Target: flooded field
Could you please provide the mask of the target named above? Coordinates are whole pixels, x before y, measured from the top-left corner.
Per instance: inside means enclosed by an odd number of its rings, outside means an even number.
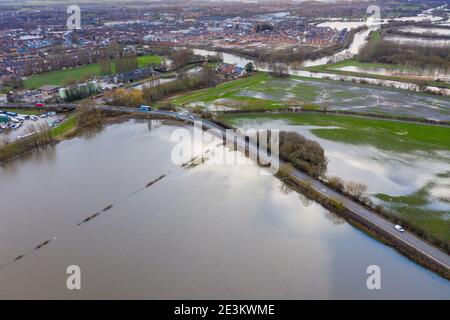
[[[418,94],[406,91],[367,85],[353,84],[342,82],[296,77],[281,79],[259,74],[255,77],[231,83],[217,89],[207,90],[197,94],[187,95],[178,100],[182,103],[192,106],[201,106],[206,103],[211,111],[212,106],[245,109],[254,109],[267,107],[274,108],[285,106],[290,102],[314,104],[332,109],[361,111],[404,115],[443,120],[450,120],[450,99],[432,95]]]
[[[175,143],[170,138],[176,126],[153,122],[130,121],[109,126],[99,133],[62,142],[54,147],[0,167],[0,193],[4,199],[0,221],[0,240],[3,248],[0,252],[0,298],[190,298],[235,298],[292,298],[450,298],[449,282],[413,263],[390,248],[367,236],[313,202],[289,190],[272,176],[260,174],[260,169],[252,164],[220,166],[206,163],[189,169],[173,164],[170,156]],[[380,265],[382,273],[382,290],[367,290],[366,285],[366,268],[373,264]],[[66,290],[66,267],[75,264],[81,268],[81,290],[77,292]]]
[[[398,29],[398,31],[412,33],[419,34],[417,35],[426,34],[430,34],[440,36],[450,36],[450,28],[430,28],[422,27],[410,26],[406,26]]]
[[[401,215],[419,223],[423,227],[427,228],[443,239],[450,240],[450,145],[436,145],[436,141],[450,134],[450,128],[438,128],[435,134],[432,127],[426,130],[420,125],[405,125],[360,119],[330,116],[304,114],[296,115],[279,114],[271,116],[229,116],[234,125],[244,128],[264,128],[294,131],[320,143],[329,161],[327,175],[340,177],[346,181],[357,181],[366,184],[373,201],[396,210]],[[416,140],[411,137],[436,134],[434,138],[426,141]]]
[[[321,58],[313,60],[305,60],[302,65],[305,69],[296,69],[286,64],[287,72],[289,75],[314,78],[319,79],[329,79],[339,81],[358,83],[365,83],[374,85],[407,90],[418,92],[422,92],[425,88],[418,84],[405,81],[401,81],[382,79],[377,79],[363,76],[339,75],[325,71],[317,72],[306,71],[311,67],[319,66],[330,62],[334,63],[348,59],[356,55],[363,46],[367,43],[368,39],[369,30],[364,30],[355,34],[354,40],[348,49],[343,50],[331,56]],[[204,56],[213,56],[219,53],[221,54],[225,63],[234,64],[240,67],[244,67],[247,63],[251,62],[255,63],[258,71],[270,71],[268,64],[254,61],[237,55],[224,52],[215,51],[200,49],[193,49],[193,54]],[[424,87],[431,92],[439,93],[441,95],[450,96],[450,89],[446,88],[440,88],[433,85],[428,85]]]
[[[397,35],[393,35],[391,36],[386,36],[385,35],[384,40],[391,41],[401,44],[412,45],[417,45],[431,47],[450,47],[450,39],[435,39],[416,37]]]
[[[395,66],[384,67],[356,66],[348,65],[350,66],[345,66],[333,68],[335,70],[352,72],[366,74],[385,76],[401,77],[406,79],[411,78],[427,80],[437,80],[441,81],[450,82],[450,72],[444,72],[443,70],[435,68],[429,68],[425,67],[421,68],[405,67],[400,66],[396,68]]]

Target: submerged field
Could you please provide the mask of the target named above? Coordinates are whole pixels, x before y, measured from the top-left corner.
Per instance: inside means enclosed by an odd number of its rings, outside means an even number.
[[[325,150],[329,162],[327,176],[341,176],[346,182],[351,180],[365,183],[372,199],[376,202],[388,207],[397,215],[420,227],[428,233],[445,242],[450,242],[450,138],[450,128],[429,126],[425,125],[330,115],[300,114],[270,114],[223,115],[220,119],[238,127],[275,128],[297,132],[319,142]]]
[[[309,67],[305,68],[306,70],[314,72],[321,72],[352,76],[373,78],[377,79],[419,83],[423,83],[427,85],[443,88],[450,88],[450,74],[448,71],[428,68],[422,68],[382,63],[368,63],[359,61],[356,59],[349,59],[344,61],[317,66]]]
[[[222,110],[239,109],[243,110],[274,109],[294,105],[309,105],[332,109],[361,111],[384,114],[407,115],[412,117],[450,120],[450,99],[431,95],[419,94],[408,91],[365,85],[299,77],[279,78],[273,77],[266,73],[259,73],[253,76],[225,83],[216,87],[201,90],[185,95],[173,98],[172,103],[189,107],[200,107],[210,110]]]
[[[366,235],[316,203],[294,192],[272,176],[262,173],[261,168],[220,144],[220,140],[195,134],[190,126],[175,126],[173,122],[133,120],[105,126],[101,131],[67,140],[12,163],[0,166],[0,193],[4,199],[0,219],[0,267],[0,299],[73,299],[74,293],[66,288],[66,268],[75,262],[82,267],[83,290],[78,290],[77,297],[85,299],[109,298],[114,299],[204,299],[210,297],[225,299],[327,299],[374,299],[427,298],[446,299],[450,297],[450,283],[403,256],[391,248]],[[205,163],[190,168],[173,161],[173,151],[179,143],[172,138],[180,129],[193,135],[194,156],[201,156],[203,150],[210,151]],[[375,262],[383,271],[383,290],[366,290],[367,266]],[[217,161],[224,152],[227,157],[235,155],[238,162],[222,165]]]
[[[26,88],[38,88],[44,85],[56,85],[56,86],[68,84],[71,81],[80,81],[87,77],[101,76],[100,64],[96,63],[73,68],[71,68],[44,73],[34,75],[25,80],[24,83]],[[159,56],[148,55],[138,57],[138,63],[140,67],[142,67],[148,64],[160,64],[163,59]]]

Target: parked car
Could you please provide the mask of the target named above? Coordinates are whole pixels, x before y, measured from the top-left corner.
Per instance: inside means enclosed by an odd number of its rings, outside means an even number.
[[[40,118],[38,116],[32,115],[30,116],[30,120],[35,121],[36,121]]]
[[[44,107],[45,106],[44,103],[37,103],[36,102],[35,107]]]
[[[16,129],[20,128],[22,124],[20,123],[16,123],[11,125],[11,129]]]

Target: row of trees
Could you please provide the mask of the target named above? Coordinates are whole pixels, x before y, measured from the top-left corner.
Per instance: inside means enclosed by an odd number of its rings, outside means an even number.
[[[115,69],[116,73],[126,73],[131,72],[139,68],[137,55],[133,52],[129,52],[127,53],[123,53],[115,57],[114,62],[116,70]]]
[[[112,59],[108,57],[104,57],[99,60],[99,64],[100,70],[101,75],[109,75],[114,73],[113,68],[113,64],[114,66],[115,73],[126,73],[131,72],[139,68],[137,55],[133,52],[120,52]]]
[[[206,63],[203,64],[201,72],[197,75],[187,77],[183,76],[174,81],[161,84],[149,83],[143,86],[143,90],[144,100],[149,104],[155,101],[161,100],[163,98],[169,95],[179,92],[203,88],[217,85],[220,81],[219,77],[215,70]]]
[[[61,48],[61,50],[55,50],[54,52],[50,52],[48,56],[38,57],[26,63],[22,71],[23,75],[27,75],[52,71],[67,68],[79,66],[96,62],[106,54],[106,50],[95,48],[84,48],[67,50]]]
[[[99,92],[99,88],[97,84],[92,82],[88,82],[84,83],[74,83],[72,84],[68,87],[64,89],[65,91],[65,96],[64,100],[67,102],[83,99]]]
[[[352,197],[358,200],[365,201],[367,189],[367,187],[365,184],[353,181],[345,182],[339,177],[335,176],[331,176],[333,177],[328,177],[328,184],[336,190],[340,192],[345,192]]]
[[[117,106],[136,107],[144,103],[144,98],[143,91],[138,89],[132,89],[128,90],[123,88],[119,88],[106,96],[110,98],[110,104]]]
[[[374,62],[396,64],[402,65],[423,67],[424,66],[430,66],[443,69],[444,70],[449,70],[450,66],[450,51],[448,47],[430,46],[424,46],[417,44],[399,44],[391,41],[383,40],[369,42],[359,53],[359,60],[366,62]]]

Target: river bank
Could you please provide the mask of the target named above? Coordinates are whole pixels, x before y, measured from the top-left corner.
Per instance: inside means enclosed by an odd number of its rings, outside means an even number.
[[[370,33],[373,29],[368,29],[356,33],[353,41],[349,48],[339,52],[332,56],[320,58],[315,60],[305,61],[300,69],[288,64],[284,64],[288,74],[293,75],[314,78],[365,84],[408,90],[418,92],[423,92],[446,96],[450,96],[450,88],[444,83],[437,83],[432,81],[424,82],[419,80],[413,81],[404,78],[386,75],[384,76],[371,74],[353,73],[335,70],[328,70],[327,65],[330,62],[334,63],[349,59],[357,55],[360,50],[368,41]],[[240,67],[244,67],[247,63],[251,62],[256,66],[257,70],[266,72],[270,71],[270,67],[267,63],[256,61],[248,57],[236,55],[226,51],[216,51],[201,49],[193,49],[193,54],[204,56],[214,56],[218,54],[222,55],[224,63],[235,64]]]

